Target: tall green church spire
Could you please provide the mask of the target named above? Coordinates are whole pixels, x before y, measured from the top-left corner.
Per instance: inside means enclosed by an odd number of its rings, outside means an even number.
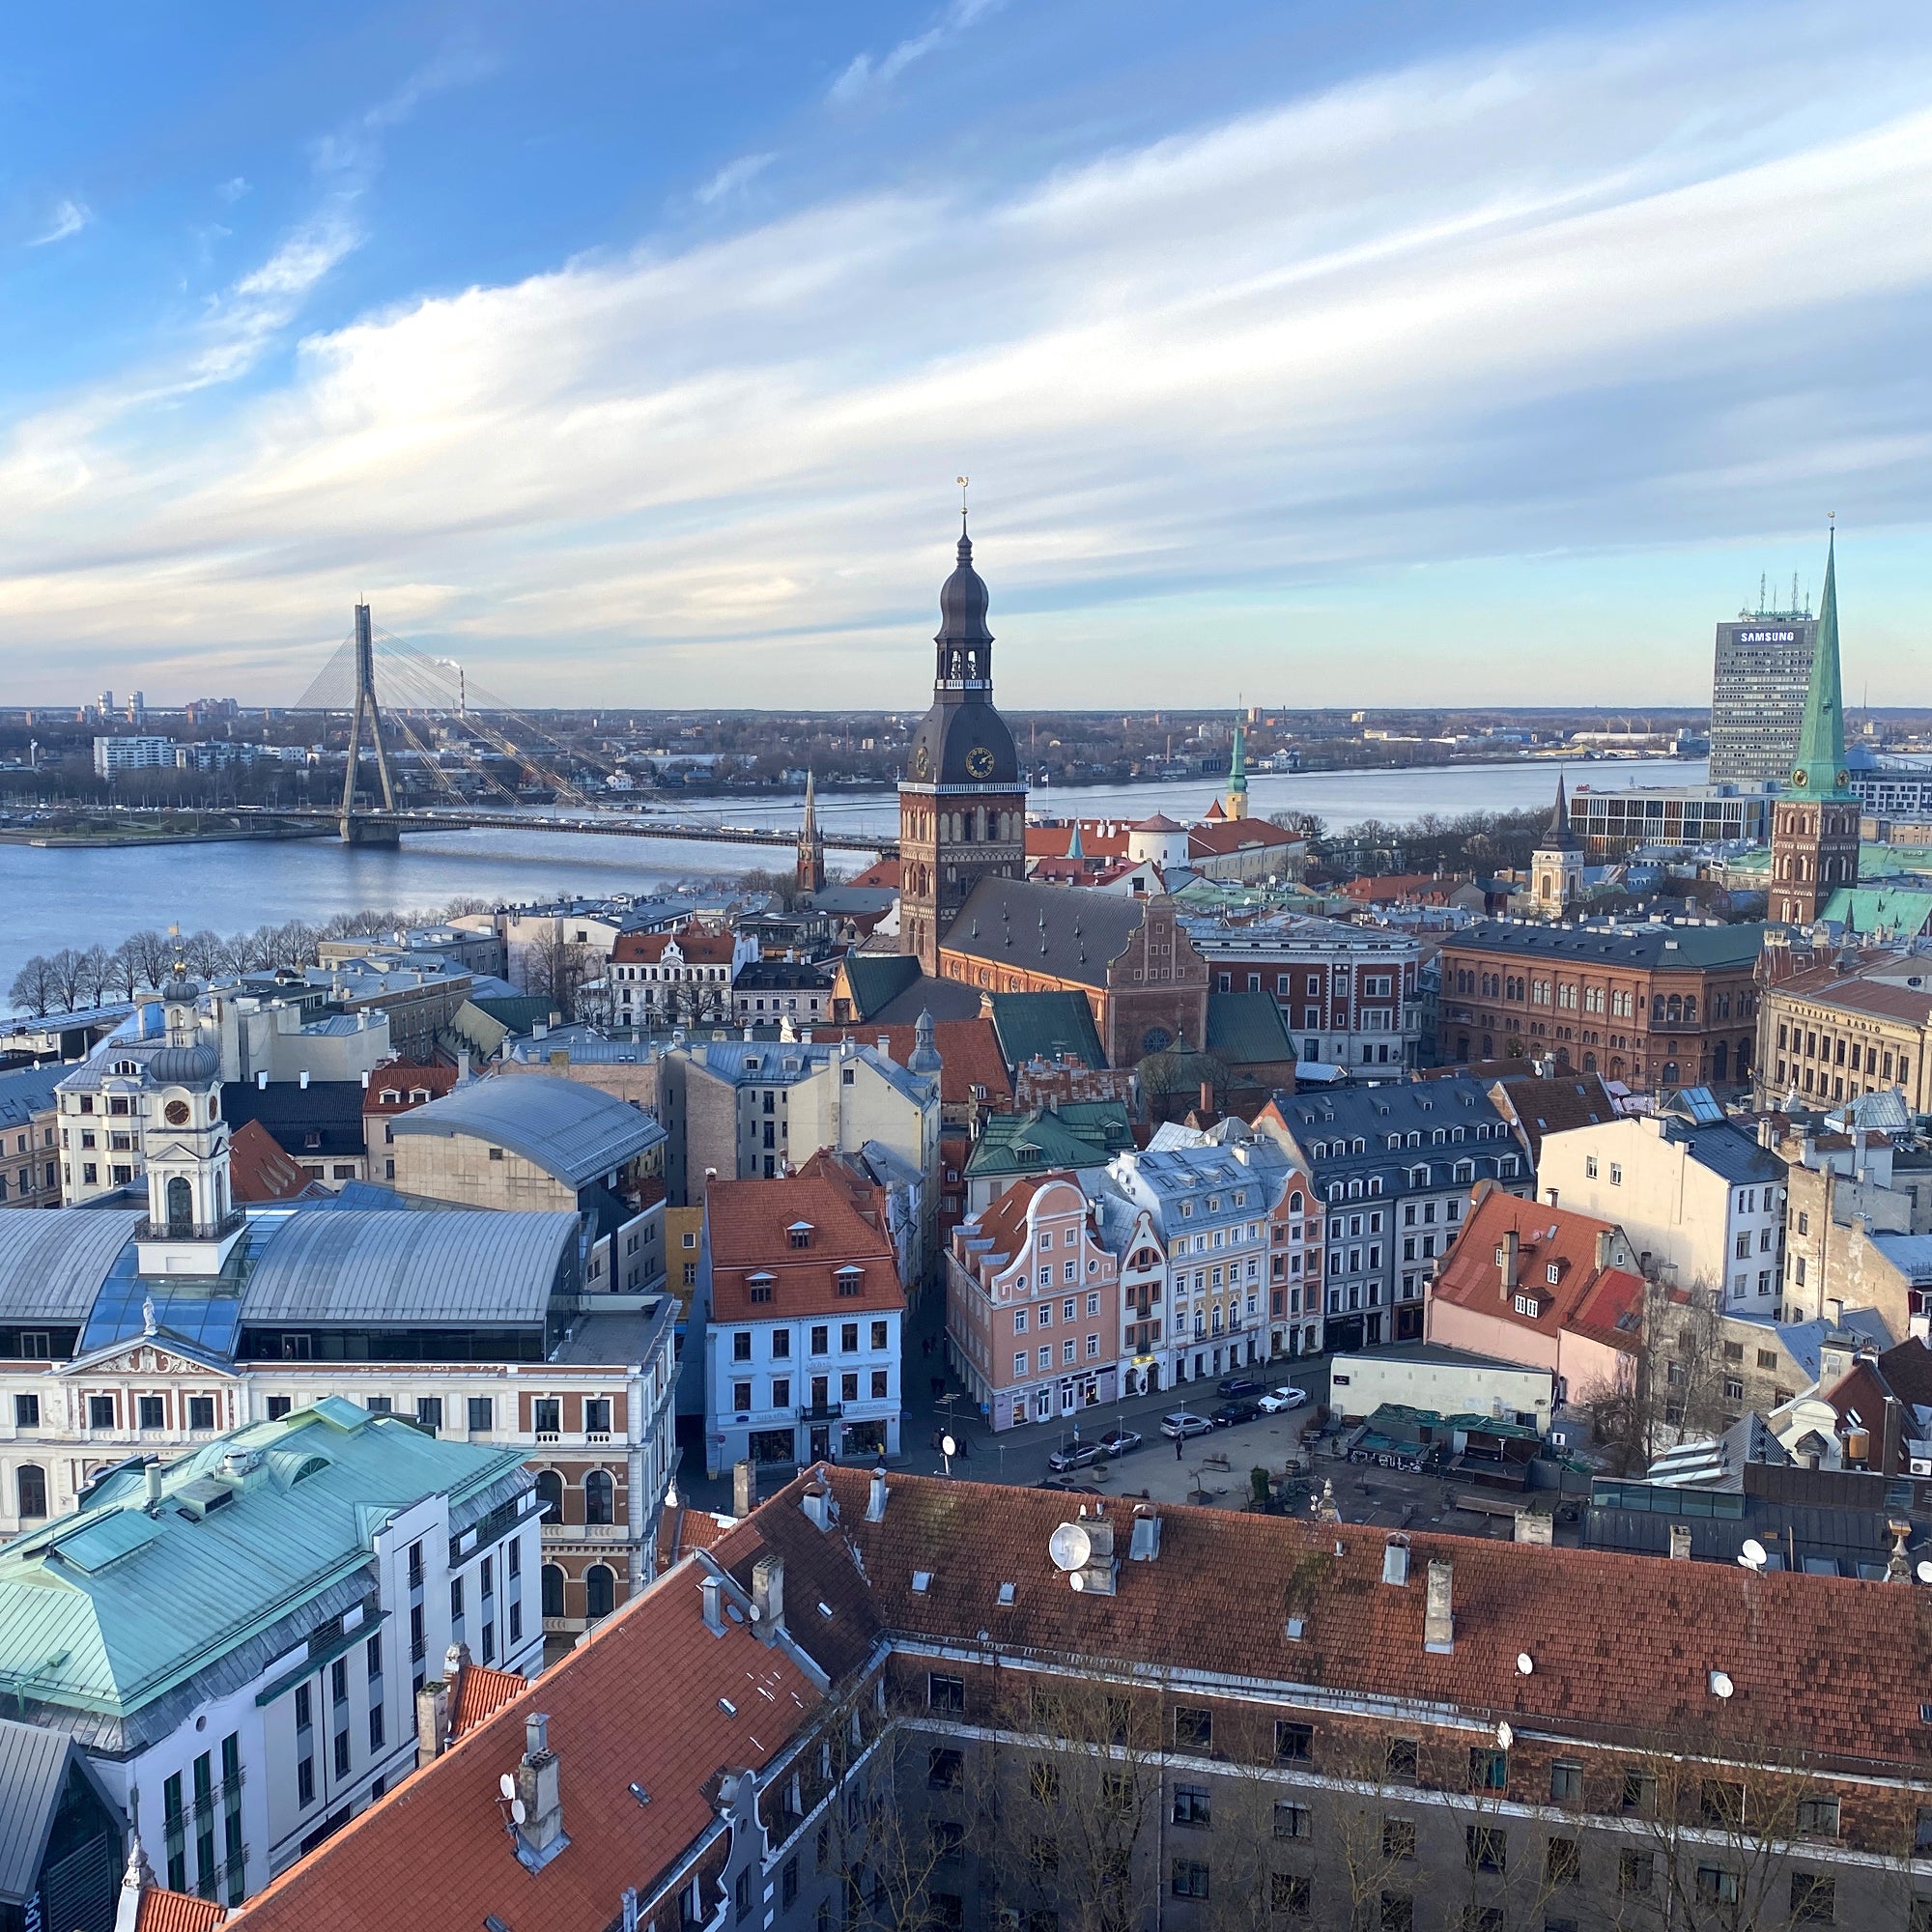
[[[1238,717],[1234,724],[1230,781],[1230,792],[1236,795],[1245,795],[1247,788],[1244,724]]]
[[[1810,800],[1842,800],[1851,798],[1846,766],[1834,575],[1834,529],[1830,541],[1813,664],[1787,797]]]

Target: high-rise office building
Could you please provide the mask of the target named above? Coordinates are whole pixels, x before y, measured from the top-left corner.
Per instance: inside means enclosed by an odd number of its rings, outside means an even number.
[[[1759,609],[1717,626],[1709,777],[1713,783],[1728,781],[1754,786],[1789,779],[1805,702],[1818,627],[1808,609],[1799,610],[1795,584],[1790,609],[1769,610],[1761,593]]]

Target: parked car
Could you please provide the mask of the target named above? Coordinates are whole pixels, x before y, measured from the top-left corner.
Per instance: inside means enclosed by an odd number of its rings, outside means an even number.
[[[1238,1376],[1228,1376],[1216,1383],[1217,1393],[1224,1398],[1232,1398],[1257,1396],[1263,1392],[1264,1385],[1258,1380]]]
[[[1098,1440],[1078,1443],[1056,1450],[1048,1456],[1047,1468],[1056,1473],[1063,1473],[1089,1466],[1105,1459],[1110,1452]]]
[[[1098,1439],[1110,1458],[1122,1456],[1140,1448],[1145,1440],[1142,1434],[1131,1429],[1118,1428],[1102,1435]]]
[[[1103,1492],[1093,1485],[1080,1482],[1070,1475],[1049,1475],[1039,1480],[1036,1486],[1044,1490],[1099,1497]]]
[[[1259,1398],[1259,1406],[1263,1412],[1272,1414],[1291,1410],[1304,1405],[1308,1400],[1307,1391],[1294,1385],[1283,1385]]]
[[[1259,1401],[1239,1399],[1222,1403],[1216,1406],[1211,1415],[1212,1426],[1219,1428],[1229,1427],[1254,1420],[1263,1413]]]
[[[1190,1411],[1175,1411],[1163,1417],[1160,1426],[1163,1435],[1177,1440],[1210,1433],[1214,1425],[1206,1418]]]

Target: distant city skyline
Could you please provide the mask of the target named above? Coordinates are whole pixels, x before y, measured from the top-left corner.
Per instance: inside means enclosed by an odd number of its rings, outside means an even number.
[[[1926,590],[1932,398],[1920,377],[1932,263],[1932,24],[1922,9],[1603,5],[1565,17],[1496,0],[1429,16],[1387,1],[1358,9],[999,0],[785,9],[741,0],[680,18],[594,4],[563,14],[355,0],[323,17],[166,6],[81,31],[57,13],[23,19],[10,50],[11,165],[0,181],[0,702],[76,703],[104,688],[292,704],[369,598],[380,625],[523,705],[920,709],[964,472],[1008,710],[1189,706],[1708,706],[1715,625],[1770,593],[1817,592],[1835,511],[1847,702],[1916,706],[1932,691]]]

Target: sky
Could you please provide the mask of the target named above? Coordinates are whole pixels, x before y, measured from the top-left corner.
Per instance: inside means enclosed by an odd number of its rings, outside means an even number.
[[[1876,704],[1931,703],[1932,8],[1878,0],[1855,9],[1301,0],[941,0],[941,5],[338,0],[327,9],[128,1],[11,11],[0,40],[0,702],[74,701],[100,689],[294,703],[369,599],[379,626],[516,703],[920,708],[965,474],[991,610],[998,695],[1011,707],[1707,703],[1714,627],[1773,584],[1817,587],[1834,514],[1846,690]]]

